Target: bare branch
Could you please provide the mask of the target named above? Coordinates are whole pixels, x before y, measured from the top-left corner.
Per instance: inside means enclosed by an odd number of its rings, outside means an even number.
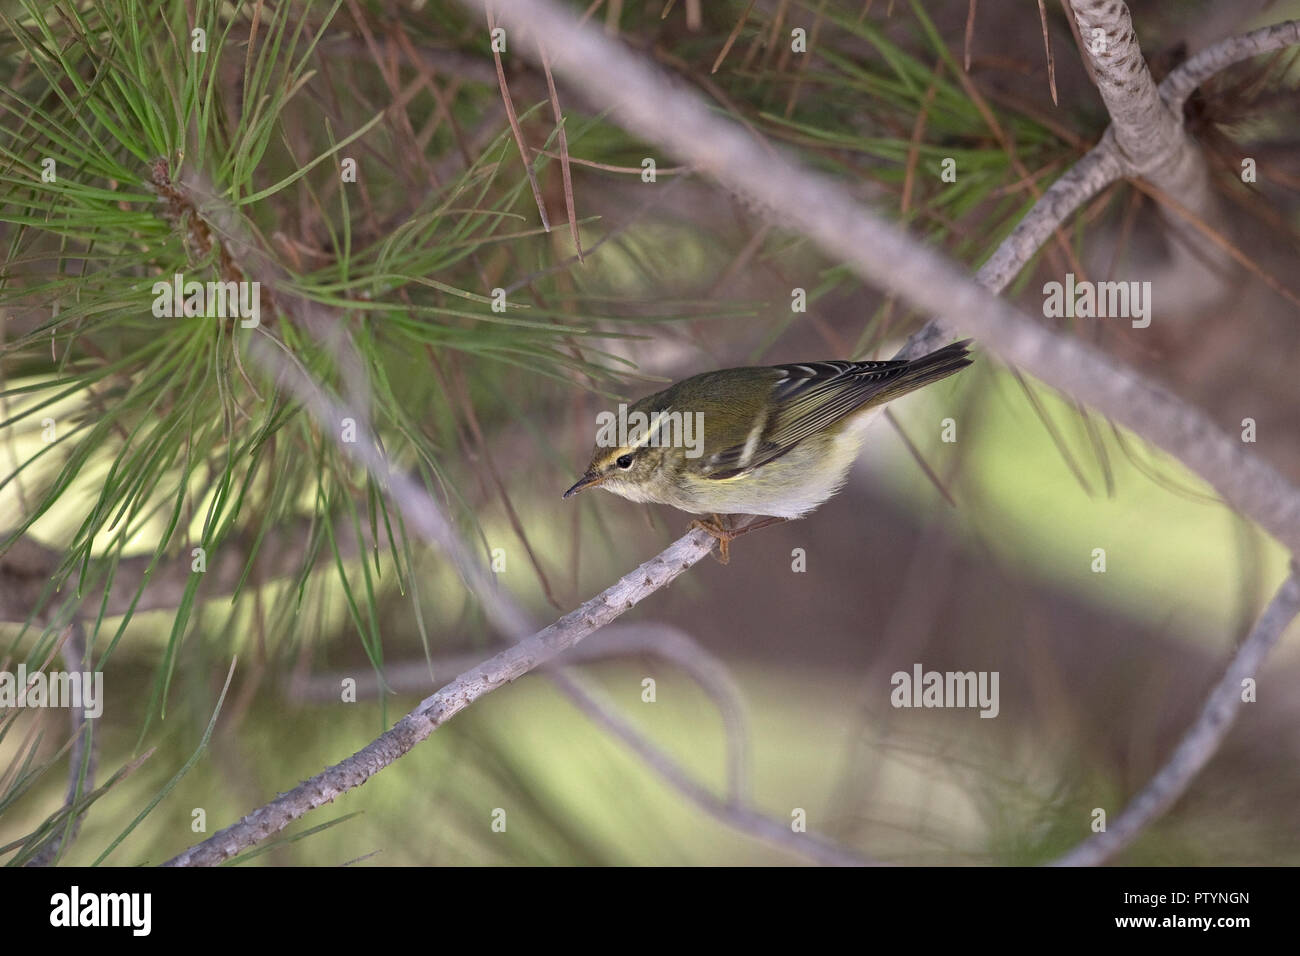
[[[399,758],[474,701],[506,683],[515,680],[569,648],[681,574],[707,555],[716,542],[704,532],[696,529],[619,580],[615,584],[548,627],[524,639],[460,676],[425,700],[388,731],[346,760],[325,770],[213,836],[167,861],[169,866],[215,865],[277,832],[301,816],[361,784]]]
[[[73,737],[69,754],[68,782],[63,806],[72,816],[25,865],[35,867],[48,866],[77,838],[85,811],[74,812],[78,800],[94,790],[98,757],[96,744],[91,723],[83,708],[69,708]],[[75,618],[67,627],[61,649],[61,657],[68,672],[86,673],[92,670],[86,644],[86,635],[80,620]]]
[[[990,291],[1000,292],[1007,286],[1057,228],[1065,222],[1073,213],[1121,175],[1121,166],[1108,144],[1093,148],[1050,186],[977,272],[976,280]]]
[[[1126,4],[1117,0],[1069,0],[1081,34],[1083,52],[1112,120],[1104,138],[1114,143],[1125,174],[1151,183],[1167,195],[1178,197],[1184,212],[1161,208],[1182,242],[1174,246],[1169,278],[1199,282],[1202,301],[1214,301],[1229,288],[1225,278],[1232,272],[1232,259],[1191,225],[1198,220],[1224,232],[1226,219],[1211,181],[1209,168],[1203,153],[1186,132],[1181,110],[1171,109],[1156,86],[1139,45]]]
[[[496,688],[533,670],[611,621],[694,565],[712,550],[717,541],[702,531],[692,531],[576,610],[460,676],[433,695],[368,746],[167,862],[169,866],[215,865],[282,829],[294,820],[364,782],[403,755],[465,707]],[[325,393],[283,345],[262,328],[263,336],[250,344],[250,354],[290,392],[296,396],[327,433],[337,435],[343,418],[354,419],[358,440],[339,444],[340,449],[372,473],[413,530],[448,553],[491,619],[508,637],[517,634],[528,618],[468,551],[438,506],[408,475],[392,469],[365,423]],[[702,802],[702,790],[664,756],[653,767],[693,800],[741,830],[770,840],[785,828],[742,806]],[[823,862],[864,864],[868,861],[833,846],[827,839],[806,833],[795,842],[809,856]],[[609,714],[601,719],[624,738],[634,740],[640,753],[656,753],[655,748]],[[597,706],[571,681],[557,675],[558,684],[588,713]],[[318,326],[324,315],[313,316]]]
[[[1176,174],[1169,168],[1175,157],[1187,154],[1199,158],[1199,152],[1187,141],[1180,119],[1165,104],[1150,73],[1136,37],[1127,5],[1117,0],[1069,0],[1081,33],[1083,53],[1092,66],[1098,88],[1111,119],[1113,135],[1128,171],[1156,182]]]
[[[1082,205],[1119,177],[1136,174],[1117,150],[1114,134],[1108,134],[1050,187],[978,271],[976,280],[990,291],[1001,292],[1037,252],[1046,239]],[[1173,115],[1180,116],[1184,101],[1194,88],[1222,69],[1247,58],[1300,42],[1300,20],[1292,20],[1224,40],[1196,55],[1165,78],[1158,91]],[[938,347],[952,335],[940,324],[932,321],[912,337],[896,357],[914,358]],[[1088,61],[1090,76],[1095,74]]]
[[[17,540],[0,558],[0,622],[23,622],[34,614],[39,617],[48,615],[53,600],[67,595],[48,586],[59,570],[62,555],[28,536]],[[155,558],[152,553],[122,557],[117,563],[103,600],[105,617],[179,607],[192,573],[188,559],[159,562],[154,568],[143,591],[139,591],[145,574]],[[257,550],[254,569],[257,580],[268,581],[300,574],[307,557],[302,542],[313,524],[309,518],[291,519],[269,530]],[[245,568],[254,547],[255,535],[232,537],[210,551],[203,589],[204,600],[230,596],[243,577]],[[358,552],[358,538],[349,522],[336,536],[338,551],[347,559]],[[360,529],[360,539],[369,547],[376,543],[367,526]],[[333,555],[321,554],[314,557],[314,564],[320,567],[333,560]]]
[[[1169,109],[1180,114],[1187,97],[1200,85],[1225,68],[1257,55],[1282,49],[1288,46],[1300,44],[1300,20],[1289,20],[1226,39],[1211,46],[1190,58],[1171,72],[1160,84],[1159,91]]]
[[[873,865],[873,863],[812,832],[795,833],[788,823],[776,821],[746,807],[734,800],[726,803],[695,781],[670,757],[636,731],[610,708],[600,704],[566,673],[556,673],[553,678],[583,712],[613,735],[620,739],[663,779],[703,810],[724,824],[778,846],[788,851],[827,865],[852,866]]]
[[[1089,866],[1102,864],[1132,842],[1148,824],[1166,811],[1182,794],[1222,744],[1240,709],[1243,680],[1256,677],[1265,658],[1300,610],[1300,569],[1293,569],[1230,662],[1222,678],[1215,684],[1198,717],[1165,764],[1104,832],[1095,834],[1053,864],[1059,866]]]
[[[748,746],[745,711],[741,692],[722,662],[681,629],[662,623],[639,624],[614,624],[603,628],[599,643],[583,643],[567,651],[550,666],[567,666],[640,654],[657,657],[676,665],[701,687],[718,709],[727,736],[729,795],[736,804],[749,795]],[[467,653],[433,659],[432,664],[434,678],[431,682],[429,662],[423,659],[385,666],[382,677],[383,687],[402,693],[425,693],[439,686],[438,674],[457,674],[481,663],[483,655]],[[380,677],[371,670],[359,674],[341,671],[299,677],[289,686],[289,697],[298,700],[338,700],[342,679],[354,680],[357,699],[375,697],[381,692]]]

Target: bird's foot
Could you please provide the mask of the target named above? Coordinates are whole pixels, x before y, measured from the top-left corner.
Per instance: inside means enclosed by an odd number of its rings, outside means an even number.
[[[692,521],[688,530],[699,528],[712,536],[718,541],[717,560],[724,565],[729,564],[729,550],[730,542],[741,535],[790,520],[783,517],[767,517],[753,522],[737,529],[732,528],[723,516],[713,514],[707,519],[697,519]]]
[[[729,543],[737,534],[728,525],[722,516],[715,514],[706,519],[695,519],[689,525],[688,530],[701,529],[713,537],[718,541],[718,548],[715,557],[721,564],[725,565],[729,563]]]

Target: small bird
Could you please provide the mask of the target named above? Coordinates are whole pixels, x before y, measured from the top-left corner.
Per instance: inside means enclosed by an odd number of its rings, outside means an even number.
[[[864,424],[886,403],[971,365],[966,339],[912,360],[870,361],[832,361],[725,369],[696,375],[642,399],[625,411],[628,427],[615,439],[598,440],[586,472],[563,494],[565,499],[596,485],[632,501],[664,503],[692,514],[712,514],[712,519],[691,522],[719,539],[719,561],[727,563],[729,542],[742,533],[807,514],[839,491],[860,449]],[[725,513],[768,517],[734,531],[722,518]]]

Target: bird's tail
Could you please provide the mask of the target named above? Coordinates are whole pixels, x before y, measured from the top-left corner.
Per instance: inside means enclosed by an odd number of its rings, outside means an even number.
[[[913,360],[898,361],[896,369],[888,369],[893,373],[881,384],[879,389],[871,398],[869,404],[875,406],[891,401],[926,385],[940,380],[951,375],[972,363],[968,347],[971,341],[967,339],[946,346]],[[877,362],[875,371],[880,370]]]

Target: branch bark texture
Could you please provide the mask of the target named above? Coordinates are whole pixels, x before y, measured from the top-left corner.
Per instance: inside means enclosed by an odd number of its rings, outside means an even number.
[[[1057,866],[1091,866],[1103,863],[1127,846],[1155,819],[1168,810],[1208,762],[1226,737],[1241,707],[1244,680],[1256,677],[1266,657],[1300,611],[1300,583],[1294,570],[1287,578],[1230,662],[1222,678],[1215,684],[1198,717],[1162,768],[1105,831],[1094,835],[1057,861]]]
[[[572,612],[465,673],[429,697],[370,745],[167,862],[168,866],[213,866],[283,829],[294,820],[364,782],[397,759],[478,698],[549,661],[680,575],[708,554],[716,542],[704,532],[695,530]]]
[[[1143,56],[1126,3],[1115,0],[1069,0],[1080,30],[1083,48],[1112,121],[1104,137],[1113,143],[1125,175],[1151,183],[1165,195],[1177,198],[1185,214],[1165,208],[1166,215],[1188,247],[1203,265],[1227,270],[1231,259],[1222,248],[1189,223],[1188,215],[1221,232],[1226,227],[1203,152],[1186,133],[1181,109],[1172,109],[1161,96]]]

